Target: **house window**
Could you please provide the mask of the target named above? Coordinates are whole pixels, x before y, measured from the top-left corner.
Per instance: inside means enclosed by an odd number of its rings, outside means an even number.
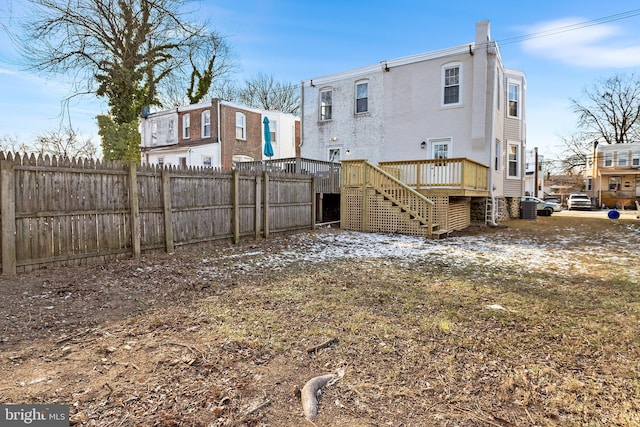
[[[617,166],[620,167],[627,167],[628,163],[628,155],[626,151],[622,152],[618,151],[617,154]]]
[[[450,157],[450,150],[451,138],[443,138],[441,139],[433,139],[429,140],[430,145],[431,149],[431,154],[433,159],[446,159]]]
[[[275,121],[270,121],[269,125],[270,127],[270,134],[271,144],[273,145],[277,145],[277,121],[273,120]]]
[[[163,168],[164,164],[164,157],[159,157],[158,156],[157,161],[159,168]]]
[[[448,66],[443,69],[443,105],[460,104],[460,85],[461,65],[454,65],[452,66]]]
[[[211,168],[212,166],[212,157],[210,156],[203,156],[202,161],[202,166],[205,168]]]
[[[202,113],[202,138],[209,138],[211,135],[211,114],[209,110],[207,110]]]
[[[178,157],[179,166],[182,168],[187,168],[187,158],[185,157]]]
[[[190,138],[190,114],[184,114],[182,118],[183,138],[186,139]]]
[[[168,139],[171,140],[175,137],[174,122],[174,121],[172,118],[168,123]]]
[[[151,130],[151,141],[152,145],[156,145],[158,136],[157,134],[158,132],[158,125],[157,121],[153,121],[152,123]]]
[[[632,155],[632,161],[631,165],[634,167],[639,167],[640,165],[640,152],[633,152]]]
[[[514,118],[520,117],[519,107],[520,93],[520,86],[513,83],[509,83],[508,88],[508,116],[511,117],[516,117]]]
[[[619,191],[621,187],[621,177],[609,177],[609,191]]]
[[[339,162],[340,160],[341,152],[340,148],[333,148],[328,150],[328,161],[331,162]]]
[[[239,139],[245,140],[246,138],[246,118],[244,114],[239,112],[236,112],[236,138]]]
[[[494,165],[495,171],[500,171],[500,164],[501,148],[501,144],[499,140],[495,140],[495,150]]]
[[[508,177],[513,178],[519,177],[520,164],[519,145],[517,144],[509,144],[508,149]]]
[[[585,190],[588,191],[592,191],[593,181],[590,177],[586,179]]]
[[[613,153],[609,152],[605,153],[604,154],[604,167],[612,167],[613,165]]]
[[[358,113],[363,113],[368,112],[368,82],[361,82],[356,84],[356,107],[355,111],[358,115]]]
[[[320,93],[320,121],[330,120],[332,117],[332,90],[322,90]]]

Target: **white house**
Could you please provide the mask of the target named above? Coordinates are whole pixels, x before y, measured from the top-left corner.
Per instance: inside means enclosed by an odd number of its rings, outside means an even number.
[[[260,160],[267,159],[264,155],[264,118],[268,117],[271,138],[274,154],[273,159],[295,157],[299,148],[300,120],[296,116],[276,111],[268,111],[235,104],[218,99],[213,100],[145,115],[141,123],[142,147],[142,163],[147,164],[161,164],[185,167],[205,167],[232,168],[233,162]]]
[[[377,64],[302,81],[302,130],[301,157],[320,159],[366,159],[371,163],[449,158],[466,158],[490,167],[488,190],[492,199],[506,199],[510,206],[518,202],[524,191],[526,132],[526,79],[522,72],[505,68],[496,42],[490,39],[490,22],[484,21],[476,24],[475,40],[467,44],[401,58],[385,60]],[[512,211],[518,207],[508,206]]]

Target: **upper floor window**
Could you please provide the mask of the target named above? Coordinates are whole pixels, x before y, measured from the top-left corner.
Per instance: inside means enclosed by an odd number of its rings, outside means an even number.
[[[269,122],[270,138],[272,145],[276,145],[277,143],[277,121],[274,120]]]
[[[460,102],[461,65],[452,65],[444,68],[443,71],[443,105],[459,104]]]
[[[202,138],[209,138],[211,135],[211,113],[209,110],[205,110],[202,114]]]
[[[329,120],[332,118],[332,90],[329,89],[320,91],[320,121]]]
[[[187,139],[190,138],[190,114],[185,114],[182,119],[183,137],[183,138]]]
[[[363,113],[368,112],[368,82],[360,82],[356,84],[356,98],[355,113]]]
[[[245,140],[246,138],[246,117],[243,113],[237,112],[236,113],[236,138],[239,139]]]
[[[430,139],[429,141],[431,149],[431,155],[433,159],[445,159],[450,158],[450,152],[451,138],[442,138],[438,139]]]
[[[508,83],[508,117],[520,117],[520,111],[519,109],[520,105],[519,100],[520,102],[520,85],[513,83]]]
[[[168,139],[173,139],[175,136],[174,124],[174,120],[172,119],[171,118],[168,122]]]
[[[636,167],[640,166],[640,151],[636,152],[633,152],[632,155],[632,161],[631,165],[635,167]]]
[[[626,151],[624,152],[618,151],[617,154],[617,163],[618,167],[627,167],[628,163],[628,155]]]
[[[613,153],[611,152],[607,152],[605,153],[604,154],[604,159],[603,166],[606,167],[612,167],[613,165]]]
[[[508,177],[515,178],[519,177],[520,163],[519,144],[509,144],[508,149]]]

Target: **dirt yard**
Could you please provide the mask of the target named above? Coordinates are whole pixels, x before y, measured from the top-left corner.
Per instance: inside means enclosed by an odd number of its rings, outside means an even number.
[[[436,241],[393,235],[371,235],[330,229],[233,244],[220,244],[103,265],[43,270],[0,280],[0,403],[69,404],[73,425],[88,426],[619,426],[640,425],[640,221],[554,216],[528,220],[514,220],[498,228],[473,227],[465,232]],[[299,391],[311,377],[338,372],[345,374],[325,388],[319,398],[317,418],[312,422],[303,417]]]

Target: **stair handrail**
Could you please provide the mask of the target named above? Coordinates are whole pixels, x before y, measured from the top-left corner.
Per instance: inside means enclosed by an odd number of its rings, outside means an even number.
[[[434,224],[434,217],[435,203],[423,195],[382,169],[370,163],[366,160],[350,160],[348,161],[343,161],[343,166],[360,163],[366,168],[364,184],[369,185],[395,203],[412,216],[423,224],[428,226],[430,231]],[[349,183],[351,185],[361,185],[361,183]],[[349,184],[347,178],[343,184]],[[367,171],[372,171],[376,173],[367,173]],[[364,180],[361,175],[360,180]]]

